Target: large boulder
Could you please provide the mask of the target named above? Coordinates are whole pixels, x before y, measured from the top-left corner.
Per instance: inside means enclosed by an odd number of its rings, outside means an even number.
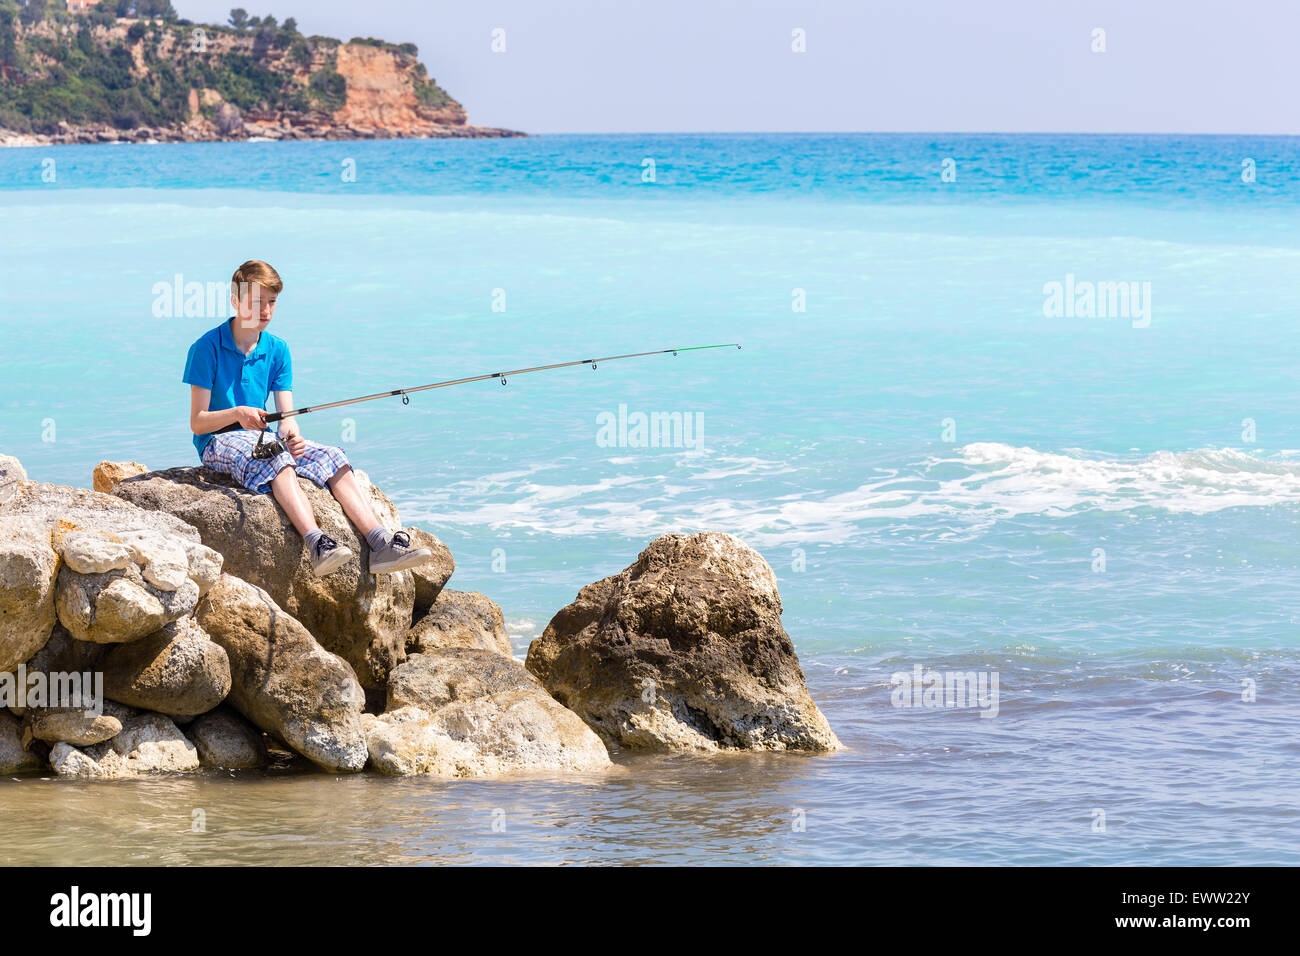
[[[772,750],[825,751],[839,749],[840,743],[810,696],[792,643],[781,623],[781,603],[774,572],[758,553],[728,534],[669,534],[655,539],[625,571],[582,588],[574,602],[557,613],[527,654],[527,665],[556,699],[582,717],[608,744],[664,751]]]
[[[193,720],[185,732],[195,745],[203,766],[227,769],[245,769],[262,767],[268,762],[268,754],[261,731],[251,725],[232,709],[220,707]]]
[[[558,704],[520,663],[489,650],[457,648],[414,655],[394,670],[388,689],[388,709],[381,715],[363,715],[372,765],[379,773],[396,776],[429,775],[448,777],[478,777],[520,772],[582,772],[604,770],[612,765],[600,739],[574,714]]]
[[[227,652],[212,640],[192,618],[182,618],[139,640],[114,647],[103,660],[104,685],[106,696],[131,706],[181,718],[190,717],[210,711],[223,701],[231,687],[231,674]]]
[[[196,609],[196,621],[228,655],[232,681],[228,702],[247,719],[320,766],[331,771],[360,771],[366,763],[367,748],[360,720],[365,698],[353,670],[343,659],[321,647],[302,624],[279,607],[266,591],[225,573]]]
[[[406,644],[408,653],[420,653],[454,647],[477,648],[494,651],[507,657],[511,656],[511,647],[500,607],[481,593],[442,590],[432,606],[411,628],[407,635]]]
[[[454,572],[454,559],[448,547],[436,536],[421,529],[405,528],[410,537],[413,548],[429,548],[434,558],[428,563],[411,569],[415,590],[413,609],[413,617],[416,621],[428,612]]]
[[[56,589],[56,606],[60,623],[77,639],[100,644],[128,643],[157,631],[167,624],[193,612],[199,600],[198,586],[187,576],[176,590],[163,590],[146,581],[138,567],[131,562],[126,568],[91,574],[80,574],[65,564],[59,572]]]
[[[55,622],[55,593],[59,560],[51,545],[49,531],[21,518],[0,517],[0,672],[13,670],[36,654],[50,638]]]
[[[123,729],[121,721],[107,714],[88,715],[86,711],[69,708],[44,708],[37,710],[33,709],[27,717],[29,730],[33,738],[51,743],[64,742],[76,745],[90,745],[100,743],[118,735]]]
[[[348,661],[365,688],[382,689],[390,670],[405,658],[405,637],[414,617],[415,587],[412,571],[375,576],[368,572],[369,547],[356,533],[331,493],[302,478],[297,479],[323,531],[359,556],[355,562],[321,579],[312,574],[304,542],[271,494],[254,494],[227,476],[204,467],[168,469],[125,479],[116,486],[112,494],[145,508],[176,516],[198,529],[204,543],[225,556],[224,570],[266,591],[274,602],[303,624],[324,647]],[[359,485],[369,498],[382,524],[391,531],[401,528],[392,502],[371,484],[363,472],[353,470]]]

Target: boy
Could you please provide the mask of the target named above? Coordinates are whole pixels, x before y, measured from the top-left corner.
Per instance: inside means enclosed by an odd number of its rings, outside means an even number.
[[[284,284],[276,271],[264,261],[251,260],[240,266],[231,279],[231,303],[237,314],[201,337],[190,347],[182,380],[191,386],[190,425],[202,464],[232,476],[252,492],[265,493],[268,487],[304,539],[314,575],[325,576],[351,560],[352,552],[321,532],[297,479],[298,474],[330,490],[370,548],[370,573],[390,573],[421,565],[433,559],[430,549],[413,549],[408,534],[399,530],[390,539],[358,485],[342,450],[303,439],[295,417],[280,420],[278,435],[285,449],[271,459],[255,459],[251,453],[259,436],[267,427],[264,407],[269,394],[274,393],[277,411],[293,410],[291,356],[286,342],[266,331]],[[212,434],[237,422],[244,430]]]

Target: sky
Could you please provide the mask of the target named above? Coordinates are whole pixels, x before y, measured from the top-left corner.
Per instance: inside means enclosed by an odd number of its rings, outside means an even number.
[[[1262,133],[1300,135],[1300,53],[1300,0],[770,0],[437,0],[243,0],[250,15],[294,16],[304,33],[417,43],[431,75],[468,110],[471,123],[540,133],[581,132],[909,131]],[[226,22],[232,0],[172,0],[180,16],[200,22]],[[492,52],[493,30],[504,30],[505,52]],[[794,30],[803,30],[805,52],[792,50]]]

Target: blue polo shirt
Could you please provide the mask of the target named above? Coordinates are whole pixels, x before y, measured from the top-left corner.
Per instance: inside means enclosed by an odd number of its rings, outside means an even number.
[[[183,383],[211,390],[209,411],[219,411],[243,405],[264,409],[271,391],[292,390],[292,366],[289,348],[283,340],[265,331],[261,332],[256,346],[247,356],[235,345],[231,330],[233,317],[205,334],[190,347],[183,376]],[[196,435],[192,437],[201,461],[204,448],[213,439],[214,434]]]

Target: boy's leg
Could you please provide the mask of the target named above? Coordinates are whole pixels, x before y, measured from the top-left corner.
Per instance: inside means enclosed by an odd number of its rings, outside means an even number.
[[[296,473],[293,467],[285,465],[270,482],[273,495],[300,534],[305,538],[310,532],[318,529],[311,506],[298,483]]]
[[[370,503],[364,498],[354,476],[350,465],[343,465],[327,482],[328,488],[342,507],[346,515],[363,538],[368,538],[370,534],[379,524]]]
[[[298,484],[293,458],[284,452],[272,459],[259,459],[252,456],[256,432],[240,431],[219,434],[205,446],[202,458],[205,465],[217,471],[230,475],[246,488],[257,493],[271,492],[306,543],[313,572],[320,577],[346,564],[353,554],[350,550],[339,545],[320,531],[310,505]]]

